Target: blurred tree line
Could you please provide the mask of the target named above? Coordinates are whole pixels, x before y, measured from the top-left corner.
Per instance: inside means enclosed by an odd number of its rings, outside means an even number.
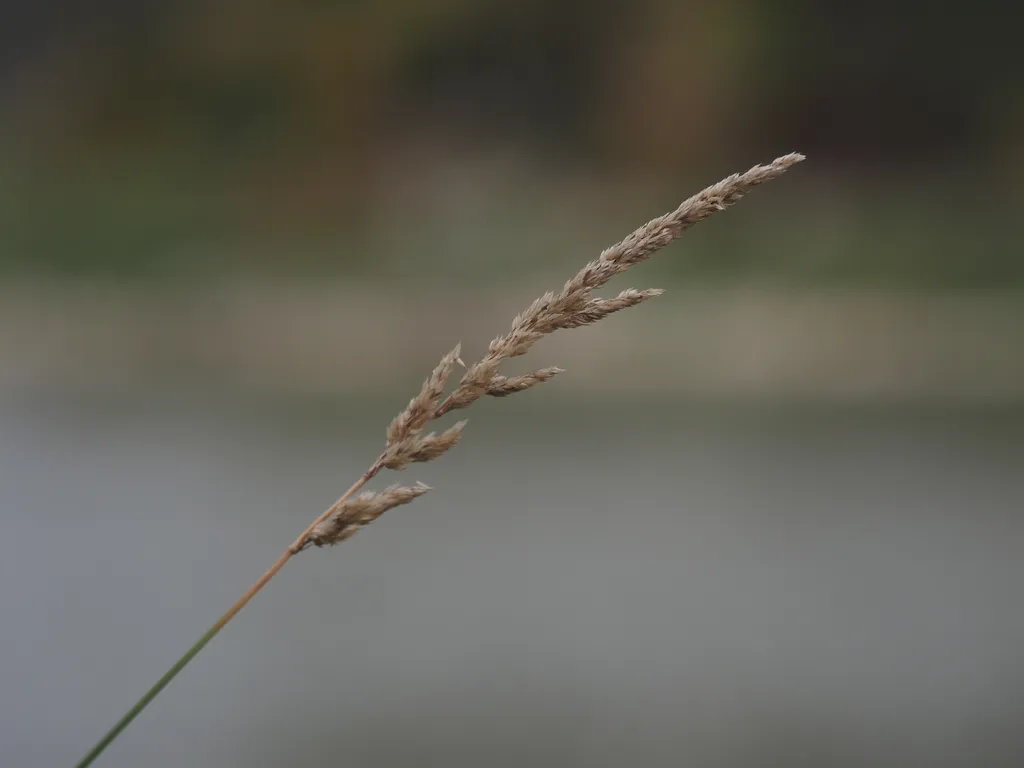
[[[797,148],[815,158],[816,174],[841,179],[863,199],[913,197],[908,205],[943,211],[985,195],[986,226],[1001,228],[1000,240],[986,248],[992,281],[1021,276],[1011,247],[1024,151],[1024,83],[1011,4],[980,0],[966,13],[924,2],[861,2],[602,0],[588,2],[444,0],[159,1],[100,0],[87,5],[65,0],[45,5],[6,2],[0,33],[0,116],[7,180],[0,184],[1,220],[9,235],[1,259],[90,259],[81,232],[107,227],[119,232],[93,249],[134,263],[166,242],[211,242],[228,227],[308,233],[353,224],[389,202],[389,183],[427,164],[488,147],[511,147],[531,158],[538,174],[623,174],[661,184],[711,176]],[[929,226],[928,215],[909,212],[915,226]],[[66,224],[59,232],[45,226],[56,219]]]

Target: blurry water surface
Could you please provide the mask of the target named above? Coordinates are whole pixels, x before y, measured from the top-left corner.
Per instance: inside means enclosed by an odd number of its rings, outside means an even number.
[[[400,479],[428,481],[436,491],[386,517],[338,549],[299,556],[114,744],[100,763],[105,766],[662,765],[1019,765],[1024,763],[1024,420],[1017,414],[870,411],[677,411],[665,404],[605,415],[600,403],[538,410],[525,399],[475,412],[464,443],[437,464],[410,468]],[[306,408],[210,403],[5,402],[0,416],[0,765],[70,766],[376,454],[395,402]]]

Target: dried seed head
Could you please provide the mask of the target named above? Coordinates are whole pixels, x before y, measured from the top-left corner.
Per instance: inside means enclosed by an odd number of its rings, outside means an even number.
[[[524,375],[511,377],[497,376],[491,381],[487,391],[488,396],[502,397],[528,389],[539,383],[549,380],[565,370],[557,367],[548,367]]]
[[[314,528],[309,535],[307,541],[319,547],[336,544],[354,535],[361,528],[374,520],[389,509],[408,503],[432,489],[422,483],[418,483],[412,487],[393,485],[380,492],[365,492],[341,504],[329,517]]]
[[[685,201],[674,211],[652,220],[636,230],[617,244],[605,250],[597,261],[586,268],[599,273],[590,279],[604,281],[595,283],[590,287],[597,287],[618,272],[647,259],[651,254],[670,243],[695,224],[737,202],[756,186],[783,174],[787,169],[806,158],[801,154],[791,153],[776,159],[768,165],[757,165],[745,172],[734,174],[708,187]],[[574,280],[582,277],[582,271]]]
[[[662,292],[658,290],[638,291],[630,288],[611,299],[593,298],[592,291],[606,284],[615,275],[644,260],[698,222],[736,202],[755,186],[780,175],[805,157],[795,153],[779,157],[767,166],[756,166],[744,173],[732,175],[683,202],[675,211],[650,221],[588,263],[557,292],[547,292],[535,300],[513,320],[510,331],[493,339],[483,359],[469,366],[456,388],[434,411],[433,419],[455,409],[467,407],[485,394],[508,395],[509,380],[499,374],[500,363],[506,359],[526,354],[537,341],[557,330],[588,325],[622,309],[633,306]]]
[[[437,409],[435,413],[436,418],[450,411],[468,407],[486,393],[491,382],[497,374],[500,359],[493,358],[489,353],[484,359],[470,365],[451,394],[445,399]]]
[[[394,418],[387,430],[387,445],[390,446],[405,440],[419,432],[433,416],[438,401],[443,393],[446,381],[454,366],[461,361],[459,357],[461,346],[459,343],[453,350],[443,357],[431,374],[424,382],[418,395],[411,400],[406,408]]]
[[[626,289],[613,299],[594,298],[589,300],[579,309],[570,316],[562,327],[573,328],[591,324],[619,310],[634,306],[652,297],[660,295],[665,291],[661,289],[649,289],[641,291],[633,289]]]
[[[611,299],[595,298],[592,291],[603,286],[615,275],[644,260],[701,220],[735,203],[754,187],[781,174],[805,157],[795,153],[780,157],[766,166],[756,166],[743,173],[732,175],[684,201],[676,210],[648,222],[587,264],[558,291],[544,293],[514,319],[508,332],[493,339],[485,356],[467,368],[454,390],[442,400],[445,383],[455,364],[464,365],[459,357],[459,346],[444,357],[423,385],[420,392],[392,422],[387,431],[387,447],[377,466],[399,470],[414,462],[432,460],[447,451],[458,441],[465,421],[440,434],[421,435],[425,424],[451,411],[467,407],[486,394],[499,397],[527,389],[554,376],[560,369],[543,369],[522,376],[506,377],[500,374],[501,363],[506,359],[523,355],[540,339],[558,330],[592,324],[619,310],[634,306],[663,292],[657,289],[643,290],[627,289]]]
[[[446,452],[456,444],[459,440],[466,421],[460,421],[440,434],[430,433],[426,435],[414,434],[388,446],[381,460],[382,467],[394,470],[404,469],[410,462],[423,462],[433,460]]]

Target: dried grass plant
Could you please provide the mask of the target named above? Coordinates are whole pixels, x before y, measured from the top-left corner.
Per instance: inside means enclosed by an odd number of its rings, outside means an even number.
[[[530,389],[563,372],[559,367],[541,368],[525,375],[505,376],[499,371],[506,360],[525,355],[538,340],[557,331],[593,324],[614,313],[639,304],[662,293],[661,289],[625,289],[610,299],[592,295],[613,277],[644,261],[698,222],[737,202],[754,187],[779,176],[805,157],[794,153],[728,177],[686,200],[675,210],[650,221],[588,263],[558,290],[546,292],[512,320],[510,330],[492,340],[482,358],[466,366],[460,358],[460,344],[443,356],[418,393],[387,427],[385,449],[341,497],[303,530],[274,563],[77,764],[81,768],[90,765],[113,740],[170,681],[212,639],[293,556],[309,548],[335,545],[349,538],[391,508],[410,503],[431,489],[421,483],[410,486],[393,485],[380,491],[358,492],[382,470],[403,470],[411,463],[431,461],[443,455],[460,441],[467,421],[460,421],[438,433],[425,431],[428,425],[452,411],[465,409],[484,396],[504,397]],[[465,369],[451,392],[445,395],[446,384],[457,366]]]

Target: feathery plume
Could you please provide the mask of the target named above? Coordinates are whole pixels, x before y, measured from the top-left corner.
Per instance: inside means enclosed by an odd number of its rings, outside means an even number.
[[[606,284],[615,275],[645,260],[703,219],[736,203],[754,187],[780,175],[804,158],[802,154],[792,153],[778,158],[768,165],[758,165],[743,173],[734,174],[689,198],[673,211],[646,223],[618,243],[604,250],[599,258],[588,263],[557,292],[548,291],[513,319],[509,332],[493,339],[484,358],[468,367],[454,390],[435,411],[434,418],[453,410],[467,407],[500,383],[499,366],[504,360],[526,354],[538,340],[558,330],[591,324],[617,311],[637,304],[662,292],[656,289],[641,291],[628,289],[612,299],[592,298],[592,291]]]

